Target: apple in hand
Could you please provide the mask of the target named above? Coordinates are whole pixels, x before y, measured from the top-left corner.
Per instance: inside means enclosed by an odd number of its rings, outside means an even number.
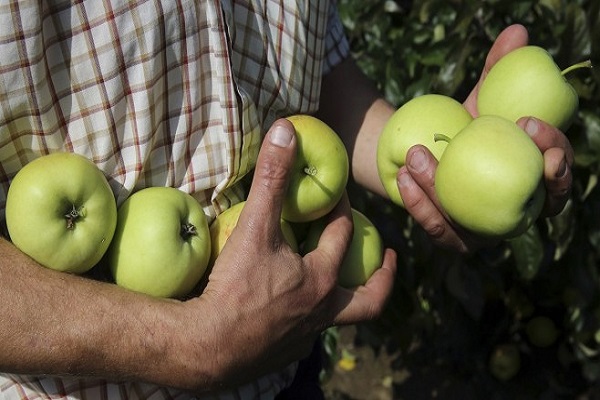
[[[58,152],[42,156],[25,165],[16,175],[10,184],[6,200],[6,221],[10,239],[16,247],[42,265],[55,270],[78,274],[87,272],[102,258],[112,239],[115,230],[117,215],[117,208],[114,196],[105,176],[92,161],[82,155],[66,152]]]
[[[471,121],[472,117],[462,104],[450,97],[437,94],[427,94],[412,99],[400,107],[387,122],[378,140],[377,157],[377,166],[380,179],[390,199],[397,205],[404,206],[397,184],[397,171],[406,163],[406,154],[411,147],[418,144],[426,146],[438,161],[448,143],[442,141],[434,142],[434,134],[442,133],[451,138]]]
[[[345,190],[349,174],[349,163],[347,151],[338,135],[325,123],[310,115],[294,115],[287,118],[294,125],[298,145],[296,159],[291,174],[288,190],[283,205],[282,215],[284,219],[293,222],[305,222],[317,219],[331,211],[340,200]]]
[[[591,63],[587,61],[576,64],[562,71],[557,65],[550,54],[543,48],[531,45],[518,48],[503,56],[490,70],[480,88],[477,101],[479,115],[499,115],[516,122],[521,117],[532,116],[540,119],[564,131],[569,128],[577,112],[579,103],[578,94],[565,77],[568,72],[581,67],[591,67]]]
[[[373,224],[364,214],[353,208],[351,209],[354,229],[352,239],[339,270],[338,282],[342,287],[349,288],[364,285],[376,270],[381,267],[383,258],[383,241],[377,229]],[[308,253],[317,248],[320,237],[326,226],[326,218],[320,218],[310,224],[305,242],[304,243],[303,252]]]
[[[449,142],[438,164],[435,176],[435,191],[441,205],[450,217],[465,228],[483,236],[505,239],[517,236],[526,231],[540,215],[545,199],[545,191],[543,179],[544,162],[542,154],[531,138],[516,123],[498,116],[481,116],[476,118],[452,139],[440,138]]]
[[[201,279],[207,268],[211,249],[208,222],[202,207],[191,195],[172,187],[148,187],[132,194],[118,209],[117,228],[112,242],[107,252],[106,260],[116,284],[131,290],[157,297],[174,298],[181,297],[189,293]]]
[[[210,225],[209,229],[211,241],[211,250],[210,265],[214,264],[218,256],[221,252],[232,232],[237,225],[241,213],[247,201],[243,201],[232,206],[218,215]],[[298,252],[298,246],[293,229],[289,223],[283,219],[281,219],[281,229],[284,237],[287,243],[294,252]]]

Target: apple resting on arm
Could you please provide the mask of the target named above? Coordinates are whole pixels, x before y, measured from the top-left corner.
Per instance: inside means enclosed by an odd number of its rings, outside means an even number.
[[[376,88],[362,73],[352,60],[348,59],[324,78],[320,104],[319,117],[341,135],[350,156],[352,179],[367,189],[384,197],[388,197],[378,176],[376,158],[378,138],[388,120],[396,110],[393,106],[386,102]],[[491,244],[487,239],[472,235],[451,221],[440,206],[434,190],[434,178],[438,160],[424,146],[416,145],[410,148],[406,156],[406,165],[400,168],[397,178],[400,192],[406,209],[438,245],[462,252],[469,252]],[[572,181],[571,168],[574,156],[572,148],[566,136],[558,129],[538,119],[525,116],[517,122],[531,137],[543,154],[546,195],[543,215],[555,215],[563,209],[570,194]],[[489,53],[479,81],[463,104],[473,116],[477,116],[477,97],[479,89],[489,70],[500,58],[514,49],[528,45],[528,32],[522,25],[513,25],[508,27],[498,36]],[[353,86],[346,83],[353,82]]]

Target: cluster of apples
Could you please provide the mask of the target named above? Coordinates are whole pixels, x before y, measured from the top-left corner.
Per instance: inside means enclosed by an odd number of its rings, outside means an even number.
[[[207,218],[201,206],[191,195],[170,187],[149,187],[133,193],[118,208],[111,188],[103,172],[85,156],[69,152],[54,152],[40,157],[27,164],[16,174],[9,187],[6,202],[6,220],[9,236],[15,246],[42,265],[58,271],[82,275],[101,262],[109,267],[117,284],[129,289],[161,297],[179,297],[191,291],[207,269],[210,247]]]
[[[380,178],[392,201],[403,207],[403,202],[396,183],[397,170],[405,164],[408,149],[417,143],[426,146],[438,161],[435,179],[435,191],[439,202],[449,217],[468,230],[483,236],[505,239],[513,238],[525,232],[540,215],[545,199],[545,189],[543,180],[544,164],[543,155],[528,134],[515,123],[520,117],[529,116],[538,118],[564,131],[571,125],[578,108],[578,95],[564,75],[573,69],[592,66],[588,60],[561,71],[547,51],[539,46],[528,45],[514,50],[503,57],[494,65],[481,85],[477,101],[479,115],[474,117],[457,101],[450,97],[437,94],[426,94],[410,100],[397,110],[387,124],[379,139],[377,161]]]
[[[282,232],[286,241],[295,252],[305,254],[315,249],[326,224],[326,218],[343,196],[349,178],[349,164],[347,151],[338,135],[324,122],[310,115],[294,115],[287,118],[294,127],[298,144],[296,159],[292,169],[287,193],[282,207],[281,224]],[[354,226],[353,237],[340,268],[338,283],[344,287],[354,287],[364,284],[381,264],[383,255],[383,241],[376,227],[366,216],[352,207],[351,211]],[[211,264],[217,258],[236,225],[245,202],[240,202],[217,216],[210,226],[210,232],[212,247]]]
[[[191,195],[172,187],[149,187],[134,192],[117,208],[115,197],[105,176],[92,161],[82,155],[68,152],[55,152],[35,159],[22,168],[11,181],[6,202],[6,222],[10,238],[16,247],[45,267],[64,272],[83,275],[100,262],[109,268],[116,284],[131,290],[159,297],[183,297],[191,292],[220,253],[237,222],[245,201],[233,206],[217,216],[210,226],[202,207]],[[298,151],[282,213],[282,233],[295,252],[308,252],[315,248],[325,225],[324,218],[339,202],[345,190],[349,172],[348,157],[344,145],[334,131],[317,118],[307,115],[289,116],[296,131]],[[347,287],[362,285],[381,264],[383,248],[381,237],[372,223],[363,214],[353,209],[354,235],[340,272],[340,284]],[[292,228],[305,227],[302,237]]]

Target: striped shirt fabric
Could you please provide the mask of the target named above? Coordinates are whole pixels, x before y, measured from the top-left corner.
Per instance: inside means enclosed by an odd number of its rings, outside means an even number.
[[[150,186],[173,186],[192,194],[203,207],[210,220],[246,195],[243,179],[253,168],[262,138],[275,119],[297,113],[311,113],[317,109],[322,76],[350,53],[333,1],[299,0],[137,0],[7,0],[0,2],[0,204],[0,222],[4,224],[5,197],[12,178],[27,163],[44,154],[57,151],[77,152],[91,159],[106,175],[119,204],[136,190]],[[0,399],[270,399],[291,383],[298,364],[293,364],[284,370],[234,390],[197,397],[181,391],[138,382],[115,383],[97,379],[38,377],[0,373]]]

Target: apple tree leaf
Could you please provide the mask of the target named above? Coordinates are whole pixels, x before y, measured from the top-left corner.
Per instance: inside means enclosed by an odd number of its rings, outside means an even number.
[[[532,225],[525,233],[509,241],[510,246],[515,262],[517,272],[522,279],[529,280],[533,279],[536,275],[540,267],[544,257],[544,245],[539,230],[536,225]]]
[[[573,201],[568,201],[562,212],[557,215],[546,220],[547,228],[547,233],[549,240],[553,241],[555,246],[554,256],[554,260],[560,260],[567,251],[574,237],[576,224],[574,223],[575,217],[575,212],[573,204]]]
[[[577,169],[575,172],[573,185],[575,189],[579,186],[586,186],[589,179],[589,175],[597,174],[598,165],[600,160],[600,117],[598,113],[600,110],[594,111],[588,108],[580,111],[578,115],[578,119],[574,125],[567,133],[567,134],[575,153],[575,166]]]

